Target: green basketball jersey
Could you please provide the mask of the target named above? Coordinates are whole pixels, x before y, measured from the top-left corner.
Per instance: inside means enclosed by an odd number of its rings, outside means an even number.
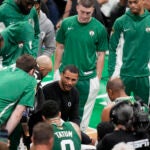
[[[39,37],[40,31],[39,26],[38,15],[34,6],[30,11],[30,13],[26,15],[21,12],[19,7],[17,5],[15,1],[16,0],[5,0],[1,6],[0,7],[0,25],[4,25],[2,26],[7,27],[18,22],[23,21],[27,21],[31,24],[34,29],[35,33],[34,31],[34,39],[32,41],[32,56],[36,57],[38,52],[39,41]],[[24,36],[23,32],[22,35]]]
[[[32,107],[34,103],[35,92],[36,86],[36,80],[35,78],[24,71],[18,68],[14,67],[9,67],[5,69],[0,71],[0,77],[1,81],[0,88],[0,125],[4,124],[11,115],[15,108],[17,104],[25,106]]]
[[[81,148],[81,141],[78,135],[75,130],[71,124],[71,123],[68,122],[64,122],[61,127],[54,124],[52,124],[54,132],[54,141],[53,150],[80,150]]]
[[[19,22],[11,25],[2,31],[1,34],[4,40],[4,45],[0,51],[0,56],[4,57],[3,58],[3,66],[8,66],[15,63],[18,57],[26,53],[32,55],[32,42],[34,38],[34,30],[31,24],[28,23],[28,21],[23,21],[25,22]]]
[[[94,18],[91,18],[90,22],[86,24],[79,23],[76,15],[71,17],[67,18],[62,22],[61,28],[58,31],[56,35],[56,41],[63,44],[64,45],[64,49],[61,66],[60,71],[62,71],[65,66],[69,64],[73,64],[78,67],[79,71],[79,75],[80,79],[88,79],[93,77],[96,76],[96,63],[97,59],[96,52],[99,51],[103,51],[108,50],[108,44],[107,33],[104,26],[98,21]]]
[[[146,9],[143,14],[139,15],[133,14],[130,10],[126,12],[126,13],[116,20],[113,26],[112,33],[110,39],[109,54],[108,69],[110,77],[114,73],[117,62],[116,60],[118,56],[118,54],[116,58],[116,51],[122,51],[119,56],[120,64],[122,64],[120,70],[120,75],[123,76],[138,77],[142,77],[149,76],[150,74],[149,61],[150,63],[150,41],[149,43],[150,35],[150,14]],[[117,48],[120,42],[120,35],[123,34],[122,38],[123,44],[122,42],[123,47],[117,50]]]

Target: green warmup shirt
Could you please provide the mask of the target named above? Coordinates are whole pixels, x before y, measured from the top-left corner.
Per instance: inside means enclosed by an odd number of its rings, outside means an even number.
[[[79,71],[79,75],[80,79],[88,79],[96,76],[96,63],[97,59],[96,52],[99,51],[103,51],[108,50],[108,44],[107,33],[104,26],[97,20],[95,18],[91,18],[90,22],[86,24],[80,23],[78,21],[77,16],[71,16],[73,17],[66,18],[62,23],[61,27],[58,31],[56,35],[56,41],[64,45],[64,51],[61,64],[60,71],[62,71],[65,66],[69,64],[73,64],[78,67]]]
[[[40,32],[39,25],[38,16],[35,8],[33,7],[28,15],[24,15],[20,10],[20,8],[16,5],[15,0],[5,0],[1,6],[0,4],[0,25],[1,29],[4,25],[4,27],[7,27],[12,24],[22,21],[28,21],[33,27],[35,32],[34,36],[34,40],[32,42],[32,56],[36,57],[38,52],[39,42],[39,36]]]
[[[3,58],[3,63],[2,61],[3,66],[7,66],[11,65],[15,63],[18,57],[26,53],[32,55],[32,41],[34,38],[34,30],[31,24],[30,24],[26,21],[22,22],[19,22],[11,25],[2,31],[1,34],[4,40],[4,45],[0,51],[0,56],[4,57]]]
[[[0,71],[0,111],[0,125],[4,124],[9,118],[17,105],[23,105],[29,107],[33,107],[34,101],[35,92],[36,88],[36,80],[35,78],[24,71],[18,68],[14,67],[9,67]]]
[[[149,66],[150,58],[150,14],[146,9],[143,15],[138,16],[133,14],[129,10],[128,12],[116,20],[113,27],[112,32],[112,34],[110,38],[109,57],[108,68],[110,77],[113,73],[114,73],[116,65],[117,65],[116,50],[118,46],[120,38],[120,35],[123,34],[123,39],[124,43],[123,45],[122,56],[118,56],[121,58],[122,65],[120,71],[120,75],[122,76],[141,77],[145,77],[150,75],[150,70]]]
[[[75,130],[71,124],[72,123],[67,122],[63,122],[62,126],[57,126],[56,124],[52,124],[52,125],[54,132],[54,141],[53,150],[80,150],[81,148],[81,141],[78,135]]]

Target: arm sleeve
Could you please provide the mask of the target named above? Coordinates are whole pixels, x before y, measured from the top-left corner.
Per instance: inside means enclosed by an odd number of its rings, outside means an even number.
[[[53,27],[52,23],[49,24],[50,28],[49,26],[49,31],[47,32],[45,37],[44,40],[44,46],[45,46],[43,54],[48,55],[46,56],[51,56],[54,52],[56,48],[55,36],[54,25]]]
[[[102,26],[102,28],[99,32],[99,34],[97,46],[97,50],[100,51],[104,51],[108,50],[108,35],[106,30],[104,26]]]
[[[32,11],[34,11],[34,17],[33,15],[34,25],[34,32],[35,30],[34,38],[32,44],[33,44],[32,53],[33,53],[32,56],[36,57],[38,52],[39,46],[39,37],[40,33],[39,22],[38,15],[34,7]]]
[[[19,101],[18,105],[22,105],[30,107],[33,107],[35,95],[36,89],[36,80],[33,80],[31,83],[31,79],[30,81],[24,92]]]
[[[122,31],[120,23],[118,21],[120,20],[116,20],[112,29],[112,33],[110,38],[109,49],[109,55],[108,64],[108,68],[109,76],[113,76],[112,75],[115,69],[116,63],[116,50],[119,43],[119,41],[121,34]]]
[[[60,28],[58,30],[56,34],[56,41],[62,44],[64,44],[65,40],[65,32],[64,25],[65,27],[64,23],[65,25],[64,21],[63,21]]]

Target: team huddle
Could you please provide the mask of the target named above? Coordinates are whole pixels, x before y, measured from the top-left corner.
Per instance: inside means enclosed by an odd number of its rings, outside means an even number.
[[[121,148],[140,150],[145,150],[150,149],[150,45],[150,12],[150,5],[147,0],[118,0],[110,12],[110,18],[104,13],[100,12],[103,5],[109,2],[108,0],[67,0],[63,16],[63,20],[54,25],[45,11],[50,2],[53,9],[55,0],[4,0],[0,7],[0,83],[0,149],[5,149],[15,150],[19,149],[21,139],[27,150],[81,150],[79,149],[116,150]],[[100,82],[102,79],[102,73],[105,61],[105,53],[108,53],[108,74],[106,90],[110,102],[102,111],[102,115],[97,114],[101,121],[97,126],[96,135],[96,140],[87,133],[89,124],[96,100],[98,94],[101,89]],[[42,80],[54,69],[53,81],[45,85],[42,85]],[[50,59],[54,56],[54,61]]]

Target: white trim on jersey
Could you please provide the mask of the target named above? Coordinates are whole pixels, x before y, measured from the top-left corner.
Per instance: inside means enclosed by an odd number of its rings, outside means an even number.
[[[89,124],[90,118],[91,117],[94,106],[96,99],[97,96],[100,88],[100,82],[98,77],[97,76],[94,78],[90,79],[90,86],[88,98],[85,104],[83,114],[82,120],[80,126],[81,131],[85,131],[87,128]]]
[[[120,70],[122,65],[122,61],[123,49],[124,41],[123,34],[121,34],[120,37],[118,45],[116,49],[116,56],[117,54],[116,58],[115,69],[113,73],[112,78],[119,77],[120,77]]]

